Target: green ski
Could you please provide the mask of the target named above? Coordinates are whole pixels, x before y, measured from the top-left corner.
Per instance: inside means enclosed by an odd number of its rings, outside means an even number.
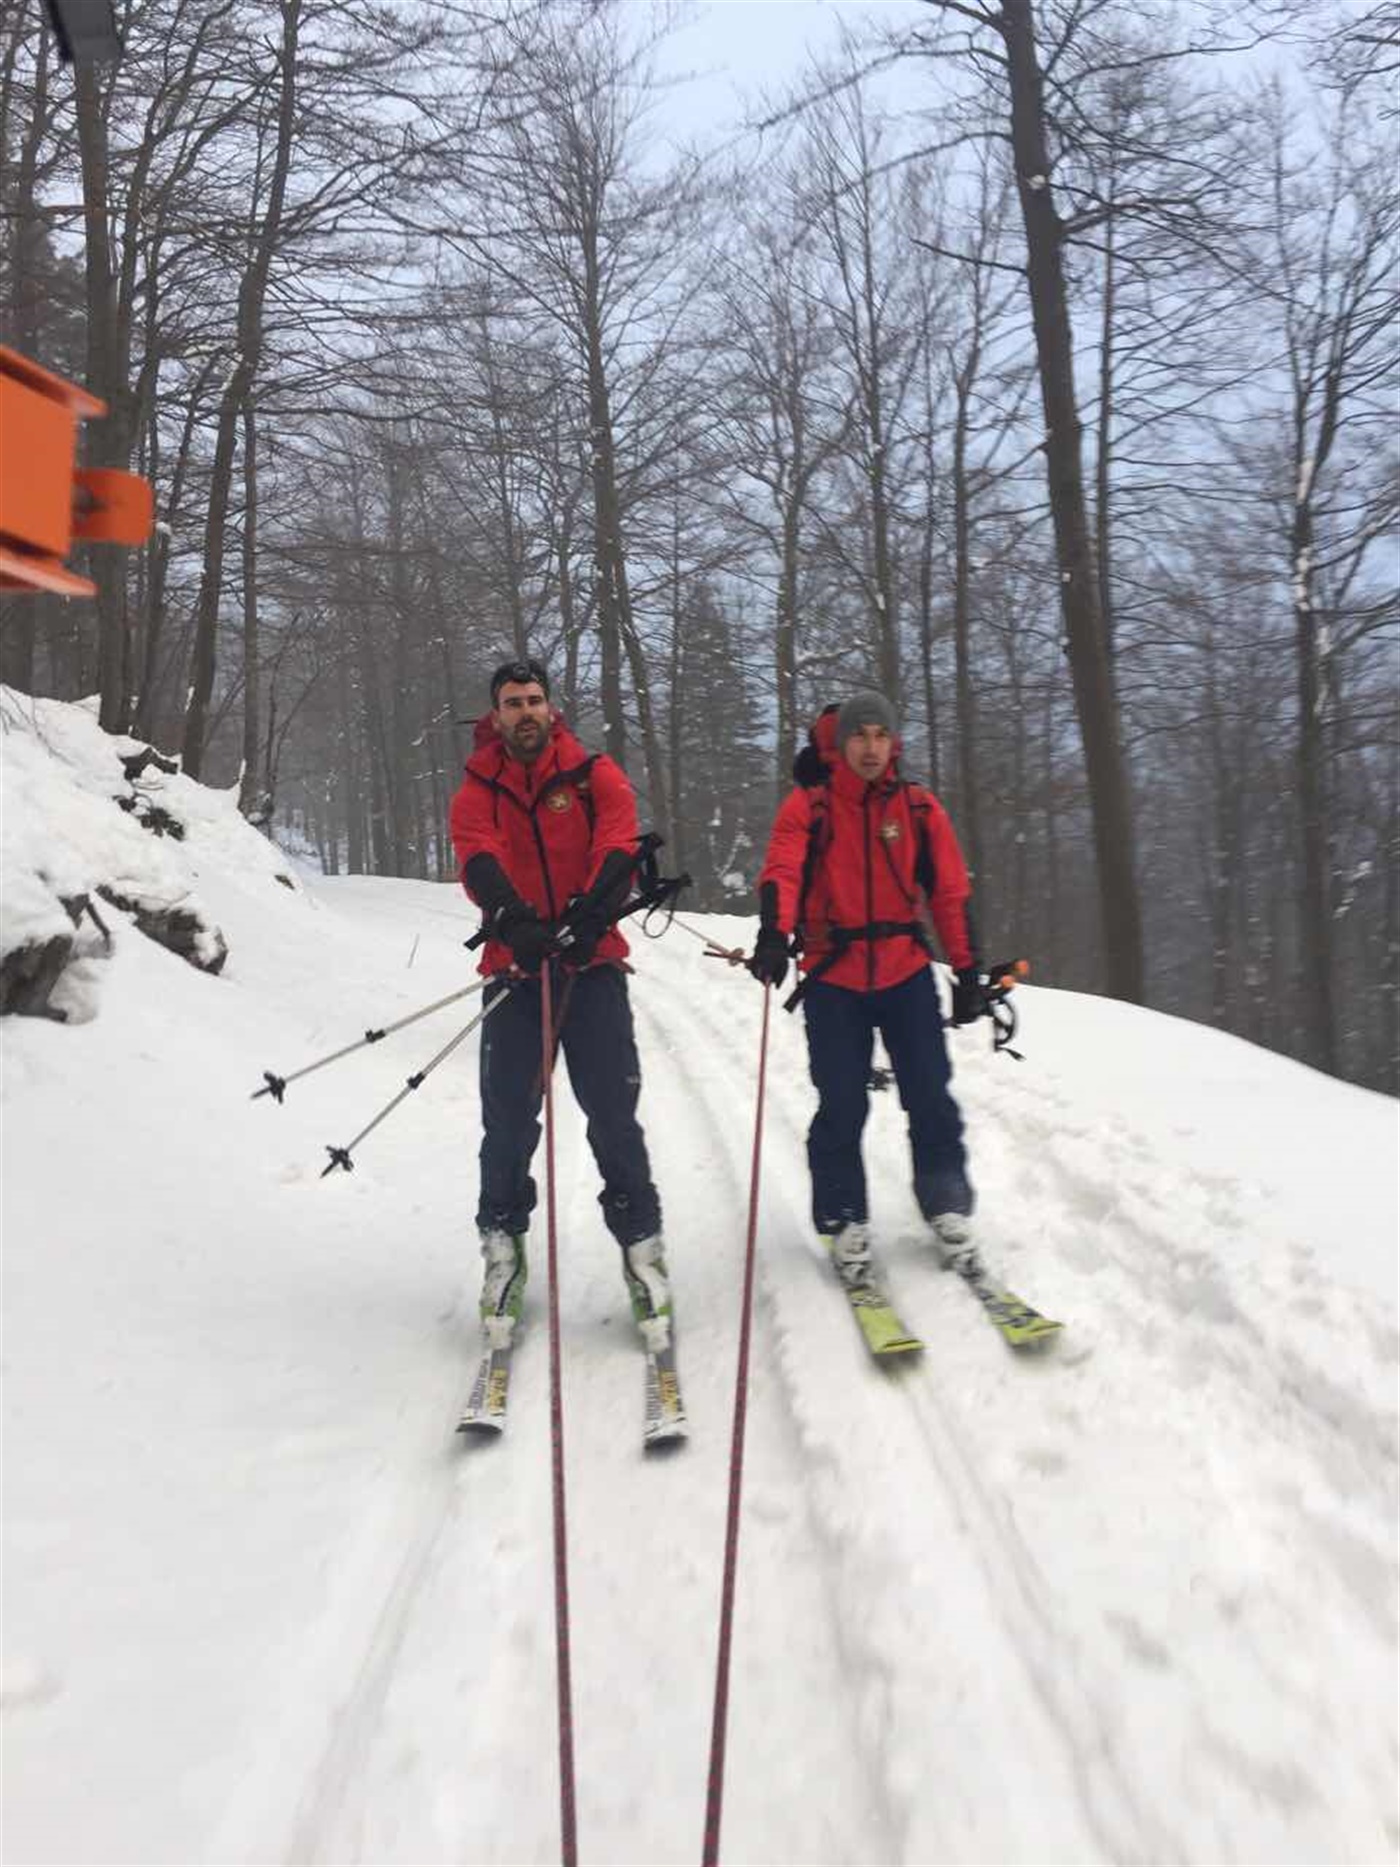
[[[851,1305],[870,1354],[883,1358],[887,1355],[917,1355],[924,1345],[904,1327],[884,1293],[868,1286],[862,1290],[847,1290]]]
[[[923,1342],[909,1332],[883,1292],[872,1284],[845,1286],[848,1299],[863,1337],[872,1354],[878,1358],[891,1358],[920,1352],[924,1347]]]
[[[925,1345],[905,1327],[877,1279],[869,1252],[868,1229],[864,1223],[851,1223],[837,1232],[820,1235],[868,1348],[878,1359],[920,1352]]]
[[[1041,1344],[1058,1334],[1062,1326],[1059,1322],[1046,1317],[1013,1293],[991,1281],[979,1266],[964,1270],[955,1266],[963,1280],[972,1291],[1005,1341],[1014,1348],[1026,1348]]]

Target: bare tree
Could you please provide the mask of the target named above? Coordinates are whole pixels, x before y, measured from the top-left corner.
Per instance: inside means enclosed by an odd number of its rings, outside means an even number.
[[[1378,149],[1353,136],[1344,111],[1334,119],[1327,159],[1291,147],[1288,106],[1278,94],[1272,103],[1274,222],[1267,263],[1286,367],[1287,488],[1284,505],[1297,686],[1297,772],[1301,866],[1300,915],[1308,1055],[1320,1068],[1335,1070],[1337,1054],[1333,929],[1336,904],[1327,775],[1336,672],[1349,646],[1396,622],[1400,609],[1393,587],[1367,592],[1366,562],[1375,560],[1398,519],[1393,449],[1394,398],[1400,381],[1393,336],[1400,295],[1396,287],[1397,241],[1400,237],[1400,188]],[[1377,477],[1375,452],[1390,442],[1393,458]],[[1337,614],[1337,598],[1351,611]]]
[[[724,488],[723,516],[732,521],[745,544],[757,543],[775,572],[773,599],[773,672],[776,701],[775,780],[779,792],[789,783],[799,732],[797,670],[803,618],[804,562],[814,491],[835,454],[845,445],[853,416],[849,394],[830,367],[836,332],[816,287],[814,267],[798,208],[799,159],[792,170],[777,177],[746,221],[747,247],[717,251],[713,263],[719,282],[715,322],[727,335],[715,358],[723,374],[717,400],[721,439],[741,478]],[[760,499],[750,498],[747,481],[762,489]]]
[[[591,487],[594,607],[601,660],[600,681],[607,751],[625,765],[629,743],[621,673],[626,662],[639,721],[653,812],[665,833],[666,771],[631,591],[620,426],[640,414],[637,391],[649,378],[676,315],[677,234],[688,198],[683,178],[642,179],[635,155],[639,117],[647,96],[646,47],[628,47],[615,8],[562,6],[515,44],[519,72],[530,99],[505,130],[494,195],[482,203],[494,217],[470,235],[473,247],[513,289],[520,314],[532,313],[559,332],[569,352],[586,414]]]
[[[903,685],[899,609],[900,583],[895,560],[896,505],[899,470],[895,454],[911,439],[904,421],[918,358],[913,309],[891,250],[900,216],[899,186],[887,170],[882,125],[848,65],[848,82],[830,85],[830,94],[816,107],[809,136],[809,213],[830,265],[829,310],[848,374],[851,411],[849,451],[864,517],[859,558],[846,560],[863,590],[872,661],[884,692],[895,693]]]
[[[1004,0],[998,5],[963,4],[961,0],[928,0],[933,9],[953,21],[973,43],[968,49],[981,68],[993,71],[1000,85],[1026,242],[1026,274],[1041,387],[1047,479],[1061,585],[1061,604],[1093,812],[1106,984],[1112,995],[1139,1002],[1144,990],[1142,918],[1135,862],[1131,793],[1113,687],[1086,494],[1065,257],[1068,228],[1056,205],[1045,78],[1030,0]]]
[[[196,612],[192,674],[184,727],[183,764],[190,776],[199,777],[203,768],[209,705],[214,685],[218,615],[223,586],[224,542],[239,422],[256,381],[264,344],[263,311],[274,254],[283,235],[283,217],[295,139],[299,47],[303,0],[280,0],[280,42],[276,65],[275,116],[272,131],[272,154],[266,182],[251,213],[246,255],[239,283],[234,362],[221,396],[217,414],[215,452],[208,497],[203,570]]]

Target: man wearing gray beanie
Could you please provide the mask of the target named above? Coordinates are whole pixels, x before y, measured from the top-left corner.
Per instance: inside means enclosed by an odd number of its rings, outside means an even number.
[[[837,744],[844,747],[851,736],[866,726],[879,726],[892,741],[897,731],[897,723],[894,708],[882,695],[874,691],[862,691],[854,694],[841,704],[837,712],[836,733]]]
[[[988,1009],[969,912],[970,882],[948,814],[931,791],[900,776],[896,710],[882,693],[864,688],[820,714],[793,769],[797,784],[778,811],[759,884],[761,927],[749,968],[766,986],[781,984],[794,949],[804,976],[788,1005],[803,1002],[811,1073],[820,1102],[807,1139],[815,1225],[845,1286],[866,1305],[880,1291],[871,1262],[867,1192],[861,1149],[875,1032],[881,1033],[907,1115],[915,1194],[942,1263],[972,1278],[981,1273],[970,1221],[975,1199],[968,1175],[961,1114],[950,1090],[950,1071],[931,959],[936,938],[956,976],[951,1023],[969,1024]],[[877,1353],[917,1343],[876,1345]]]

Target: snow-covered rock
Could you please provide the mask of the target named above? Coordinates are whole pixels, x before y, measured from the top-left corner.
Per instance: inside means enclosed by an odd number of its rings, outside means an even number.
[[[51,954],[62,965],[91,958],[103,948],[97,930],[110,917],[95,905],[100,900],[205,972],[220,971],[227,954],[227,942],[202,896],[203,877],[224,866],[296,889],[283,856],[240,817],[235,791],[215,791],[153,761],[139,741],[100,730],[95,702],[72,704],[41,700],[0,686],[0,961],[15,984],[14,1009],[48,1009],[48,992],[34,982]],[[96,970],[89,965],[58,988],[52,1010],[61,1015],[95,1010]]]

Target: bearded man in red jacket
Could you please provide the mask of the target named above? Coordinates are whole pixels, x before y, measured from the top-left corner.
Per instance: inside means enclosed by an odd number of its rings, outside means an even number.
[[[933,793],[899,776],[895,711],[879,693],[862,692],[821,714],[794,769],[799,784],[778,810],[759,884],[761,926],[749,968],[766,984],[782,983],[795,942],[799,951],[810,1066],[820,1103],[808,1137],[814,1223],[844,1281],[856,1287],[871,1275],[867,1195],[861,1148],[875,1031],[882,1037],[907,1115],[915,1194],[943,1263],[971,1270],[977,1261],[969,1224],[975,1200],[968,1176],[961,1115],[953,1096],[937,991],[930,966],[935,933],[956,976],[952,1023],[969,1023],[983,1013],[985,1002],[970,918],[968,874],[950,819]]]
[[[605,755],[589,755],[550,706],[547,670],[531,659],[503,664],[491,678],[492,711],[477,723],[477,746],[451,807],[450,828],[464,887],[483,912],[488,936],[480,970],[492,978],[483,1003],[495,1007],[484,1028],[479,1067],[483,1121],[477,1222],[485,1264],[481,1317],[519,1319],[526,1277],[525,1240],[537,1190],[529,1168],[540,1137],[542,1031],[541,967],[550,964],[557,1035],[604,1185],[599,1204],[618,1245],[634,1316],[648,1341],[669,1341],[671,1301],[661,1233],[661,1211],[637,1114],[640,1073],[623,965],[629,947],[614,922],[630,890],[638,843],[637,802],[625,772]]]

